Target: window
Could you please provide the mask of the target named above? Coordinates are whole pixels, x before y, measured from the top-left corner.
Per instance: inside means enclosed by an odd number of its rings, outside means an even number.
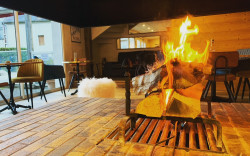
[[[61,31],[61,24],[56,22],[22,13],[23,12],[15,12],[12,10],[6,8],[0,7],[0,63],[3,63],[7,61],[18,62],[18,56],[21,56],[23,62],[27,60],[35,57],[35,56],[43,60],[45,64],[50,65],[56,64],[61,66],[63,58],[62,52]],[[5,68],[0,68],[0,82],[8,82],[8,74]],[[19,85],[15,85],[16,89],[14,89],[14,97],[22,95],[23,97],[23,86],[21,83],[19,90]],[[12,78],[16,77],[18,69],[18,67],[11,67],[11,74]],[[38,83],[33,83],[33,93],[39,93],[40,89]],[[4,92],[9,93],[9,87],[4,87],[0,89]],[[20,50],[16,48],[17,42],[20,41]],[[59,87],[59,82],[57,81],[54,83],[56,88]],[[14,32],[16,31],[15,27],[19,28],[19,34]],[[14,15],[18,17],[18,21],[15,21]],[[8,94],[5,94],[6,98],[10,98]],[[4,100],[0,95],[0,101]],[[50,90],[49,89],[46,84],[46,90]]]
[[[44,36],[45,35],[38,35],[39,45],[40,46],[41,46],[45,45]]]
[[[147,37],[143,37],[127,38],[119,38],[117,41],[117,48],[120,49],[126,49],[143,48],[155,48],[160,47],[160,36],[151,36]]]

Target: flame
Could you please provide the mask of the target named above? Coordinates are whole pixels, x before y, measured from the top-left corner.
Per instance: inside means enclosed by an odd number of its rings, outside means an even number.
[[[167,107],[170,100],[172,93],[173,95],[174,90],[172,89],[166,89],[165,92],[165,101],[166,107]]]
[[[197,51],[191,48],[191,43],[187,42],[187,38],[192,35],[196,35],[199,33],[199,29],[197,25],[196,26],[195,24],[193,28],[189,28],[191,27],[191,22],[187,15],[186,19],[181,25],[179,30],[180,34],[179,46],[175,48],[174,49],[174,44],[173,42],[169,42],[165,45],[164,50],[163,52],[165,56],[165,60],[164,64],[166,64],[168,75],[164,77],[161,83],[161,87],[163,95],[163,96],[166,106],[168,105],[170,98],[174,90],[173,89],[173,83],[174,79],[173,72],[173,65],[170,60],[188,62],[194,62],[206,64],[208,57],[208,48],[210,43],[207,39],[207,44],[204,50],[204,52],[200,53]],[[168,83],[169,89],[164,89],[164,85],[166,81],[170,82]]]
[[[208,41],[205,49],[203,53],[199,53],[199,52],[191,48],[191,44],[187,42],[187,40],[188,36],[193,35],[197,35],[199,31],[199,29],[197,25],[194,25],[194,28],[188,28],[191,26],[191,22],[187,16],[186,20],[184,21],[180,27],[180,37],[179,46],[176,48],[174,48],[174,46],[173,42],[167,42],[167,43],[164,49],[165,60],[165,64],[166,64],[172,59],[176,59],[180,61],[189,62],[206,63],[207,61],[208,56],[207,55],[208,49],[210,42]]]

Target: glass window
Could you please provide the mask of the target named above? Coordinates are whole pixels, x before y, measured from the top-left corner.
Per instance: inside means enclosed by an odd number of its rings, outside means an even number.
[[[15,28],[14,23],[14,16],[13,10],[8,9],[6,8],[0,7],[0,63],[5,63],[6,61],[17,62],[18,58],[16,46]],[[5,67],[1,67],[3,68],[0,68],[0,82],[8,82],[8,77],[7,70]],[[0,88],[6,98],[9,98],[9,86]],[[11,70],[11,74],[12,78],[15,77],[16,77],[17,73],[18,67],[12,67]],[[14,96],[20,96],[20,91],[18,88],[14,90]],[[0,101],[3,100],[1,96],[0,97]],[[13,21],[13,22],[9,22],[12,21]]]
[[[45,65],[62,65],[63,59],[62,47],[61,32],[61,24],[50,20],[35,16],[26,14],[21,14],[23,15],[19,15],[19,19],[20,35],[21,45],[22,49],[26,49],[27,56],[28,56],[25,60],[33,58],[38,58],[43,60]],[[48,80],[50,81],[46,83],[45,90],[49,90],[60,87],[58,80],[57,81],[53,80]],[[40,92],[40,88],[38,83],[33,83],[34,92]]]
[[[44,39],[44,35],[38,35],[39,45],[40,46],[44,46],[45,44]]]
[[[61,28],[61,24],[56,22],[45,19],[39,17],[33,16],[19,12],[18,15],[18,19],[19,23],[16,27],[19,26],[20,42],[21,50],[22,62],[34,58],[39,58],[43,60],[46,65],[62,65],[63,57],[62,51]],[[17,44],[16,39],[15,28],[15,24],[14,11],[6,8],[0,7],[0,63],[3,63],[7,61],[18,62],[18,58],[16,44]],[[8,77],[6,68],[0,68],[0,82],[8,82]],[[45,90],[47,90],[59,87],[59,81],[51,80],[50,85],[49,87],[47,82]],[[21,96],[20,92],[19,85],[15,84],[14,97]],[[38,83],[33,83],[33,93],[37,93],[41,91]],[[8,99],[9,97],[9,90],[8,86],[0,89]],[[16,67],[11,69],[11,74],[12,78],[17,76],[18,67]],[[3,100],[0,96],[0,101]]]
[[[129,47],[128,38],[121,38],[120,41],[120,45],[121,49],[128,49]]]
[[[125,49],[142,48],[155,48],[160,47],[160,36],[150,36],[146,37],[142,37],[128,38],[119,38],[117,41],[117,48],[120,49]]]

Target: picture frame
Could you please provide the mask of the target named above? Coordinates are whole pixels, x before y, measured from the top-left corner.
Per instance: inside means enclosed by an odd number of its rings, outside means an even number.
[[[71,40],[72,42],[76,42],[80,43],[81,41],[81,28],[73,26],[70,27],[71,35]]]

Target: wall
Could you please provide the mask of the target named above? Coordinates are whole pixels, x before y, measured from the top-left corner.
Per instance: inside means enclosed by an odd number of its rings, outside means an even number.
[[[197,24],[199,28],[199,34],[192,37],[192,42],[191,46],[195,49],[203,51],[206,44],[206,40],[214,39],[214,47],[215,51],[235,51],[239,49],[245,49],[250,48],[250,12],[242,12],[238,13],[225,14],[208,16],[195,17],[191,17],[192,25]],[[178,19],[171,20],[171,26],[168,30],[168,37],[176,42],[177,42],[178,38],[179,27],[184,18]]]
[[[158,33],[140,34],[136,34],[132,35],[128,34],[128,30],[127,25],[123,25],[119,27],[121,31],[118,31],[116,24],[115,26],[112,26],[106,31],[101,35],[94,40],[93,39],[92,45],[93,59],[94,65],[98,65],[99,70],[99,74],[98,74],[96,66],[94,68],[94,75],[97,76],[101,75],[102,69],[102,61],[104,57],[109,62],[117,62],[118,60],[118,53],[123,52],[128,52],[144,50],[160,50],[160,48],[142,49],[144,48],[136,49],[126,49],[120,50],[122,49],[117,49],[117,39],[122,37],[127,38],[127,37],[154,36],[162,36],[161,38],[161,42],[165,41],[167,36],[163,33]]]
[[[39,52],[51,51],[53,50],[52,41],[52,34],[51,23],[50,21],[48,22],[33,22],[32,25],[32,31],[33,43],[34,51]],[[15,29],[14,24],[7,24],[7,30],[6,34],[7,38],[7,47],[16,47],[15,33]],[[26,38],[26,33],[25,24],[23,23],[19,23],[20,39],[21,39],[20,44],[21,44],[21,48],[25,48],[27,47]],[[39,35],[44,35],[45,45],[41,46],[39,45],[38,36]]]
[[[66,61],[70,61],[74,59],[74,52],[77,52],[77,56],[78,58],[82,58],[86,57],[85,52],[85,47],[84,34],[84,30],[82,27],[81,32],[81,41],[80,43],[76,42],[72,42],[71,39],[70,26],[68,25],[63,24],[61,25],[62,33],[63,51],[63,60]],[[68,64],[64,64],[64,68],[66,77],[66,88],[68,88],[71,79],[71,75],[68,74],[69,71],[73,69],[73,67]]]

